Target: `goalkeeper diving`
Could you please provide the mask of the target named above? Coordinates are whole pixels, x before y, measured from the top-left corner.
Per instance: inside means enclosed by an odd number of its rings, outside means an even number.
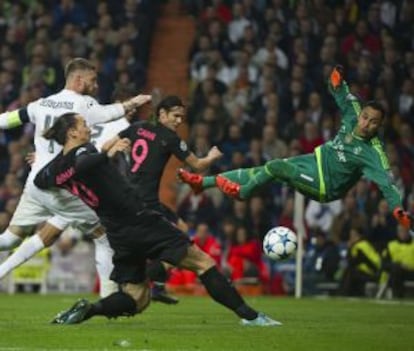
[[[232,170],[211,176],[202,176],[182,169],[178,169],[178,177],[184,182],[190,185],[195,192],[199,192],[207,188],[218,187],[222,192],[231,197],[243,200],[252,195],[255,190],[271,182],[284,182],[309,197],[320,202],[328,202],[342,198],[356,183],[362,176],[375,183],[379,188],[398,222],[404,227],[414,229],[414,216],[403,209],[401,194],[394,182],[387,157],[384,151],[383,144],[377,135],[385,117],[385,111],[381,104],[375,101],[370,101],[363,103],[354,95],[350,93],[348,85],[343,77],[343,70],[342,66],[336,66],[332,71],[329,78],[328,87],[338,106],[342,117],[340,128],[334,139],[316,148],[313,153],[282,159],[274,159],[266,162],[264,166]]]

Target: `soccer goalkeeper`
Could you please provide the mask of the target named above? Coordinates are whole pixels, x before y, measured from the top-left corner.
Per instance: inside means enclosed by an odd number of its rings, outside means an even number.
[[[377,184],[393,212],[394,216],[401,225],[407,228],[413,228],[414,220],[411,214],[403,210],[401,196],[399,191],[393,181],[387,157],[384,152],[382,143],[378,137],[378,131],[385,117],[385,112],[382,106],[373,100],[363,104],[350,92],[347,84],[343,78],[343,70],[341,66],[336,66],[330,74],[328,87],[338,106],[342,116],[341,127],[334,139],[316,148],[314,153],[283,159],[276,159],[269,161],[263,166],[245,169],[236,169],[213,176],[203,177],[199,174],[191,173],[183,169],[178,169],[178,177],[184,182],[190,185],[195,193],[211,187],[218,187],[221,191],[229,196],[239,199],[247,199],[257,188],[274,181],[285,182],[305,195],[320,202],[329,202],[343,197],[354,184],[363,176],[367,179]]]

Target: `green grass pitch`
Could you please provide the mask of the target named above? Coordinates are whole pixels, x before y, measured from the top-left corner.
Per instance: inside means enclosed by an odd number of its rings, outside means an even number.
[[[256,351],[266,350],[279,351],[303,350],[312,351],[363,351],[414,350],[414,302],[378,302],[370,300],[326,299],[309,299],[296,300],[292,298],[266,297],[248,298],[250,304],[284,323],[282,327],[240,327],[237,318],[229,311],[223,308],[206,297],[181,297],[180,305],[172,306],[155,303],[141,315],[113,320],[98,317],[80,325],[66,326],[52,325],[48,323],[56,313],[72,304],[79,296],[55,295],[17,295],[11,296],[3,294],[0,298],[0,351],[41,350],[94,350],[187,351],[213,351],[220,350],[243,351],[247,350]],[[114,344],[120,340],[126,340],[129,344],[125,347]],[[89,296],[93,301],[97,298]]]

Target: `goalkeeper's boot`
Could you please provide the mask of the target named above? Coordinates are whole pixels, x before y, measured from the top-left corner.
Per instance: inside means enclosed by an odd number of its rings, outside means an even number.
[[[151,297],[152,301],[154,301],[172,305],[177,303],[178,305],[179,301],[176,297],[169,295],[165,288],[165,285],[161,283],[154,282],[154,285],[151,290]]]
[[[228,179],[221,175],[217,175],[215,181],[216,179],[216,184],[219,189],[225,194],[229,196],[238,200],[241,200],[240,194],[240,190],[241,188],[240,184],[234,182]]]
[[[84,318],[89,310],[90,310],[91,306],[90,302],[85,299],[80,299],[69,309],[65,311],[61,312],[53,319],[51,323],[56,324],[77,324],[82,322],[88,318]]]
[[[202,184],[203,180],[203,178],[200,174],[192,173],[182,168],[179,168],[177,172],[177,176],[182,182],[187,184],[191,187],[192,191],[196,194],[201,193],[203,190]]]
[[[241,319],[240,323],[241,325],[246,326],[258,326],[263,327],[280,326],[283,324],[282,323],[278,321],[274,320],[267,316],[263,313],[259,312],[258,317],[252,320]]]

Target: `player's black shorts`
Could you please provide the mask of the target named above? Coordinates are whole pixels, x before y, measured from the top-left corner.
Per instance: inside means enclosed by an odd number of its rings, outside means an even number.
[[[114,268],[110,278],[119,283],[140,283],[146,280],[146,276],[145,271],[147,259],[158,259],[176,265],[186,256],[188,247],[192,244],[187,235],[179,230],[164,217],[157,212],[149,211],[145,211],[138,215],[134,224],[127,224],[120,227],[113,231],[108,229],[108,238],[111,245],[115,252],[113,258]]]
[[[179,218],[175,212],[174,212],[168,207],[163,204],[158,202],[159,203],[149,204],[148,203],[148,208],[150,208],[150,209],[161,213],[164,217],[168,219],[171,223],[176,224],[178,223]]]

